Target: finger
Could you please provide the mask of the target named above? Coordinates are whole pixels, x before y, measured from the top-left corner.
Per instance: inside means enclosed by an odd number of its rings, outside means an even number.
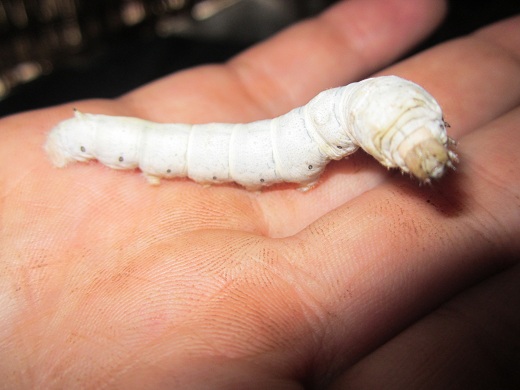
[[[440,45],[429,50],[384,71],[387,74],[396,74],[415,81],[426,87],[441,103],[445,111],[445,117],[451,124],[449,134],[458,140],[464,134],[483,125],[519,104],[520,100],[520,68],[517,58],[520,58],[520,34],[514,32],[519,31],[520,16],[494,25],[469,36]],[[359,151],[345,162],[329,164],[319,186],[307,193],[295,193],[280,200],[277,192],[266,192],[260,202],[267,221],[280,221],[269,226],[268,230],[272,236],[286,237],[296,233],[321,216],[388,178],[385,169]],[[441,181],[435,185],[442,186],[447,185]],[[295,223],[291,224],[284,223],[290,219]],[[302,216],[295,220],[294,215]]]
[[[144,87],[125,97],[125,101],[143,114],[157,120],[171,120],[173,112],[183,120],[198,121],[226,121],[249,120],[276,116],[304,103],[321,90],[342,84],[367,74],[395,59],[426,35],[440,22],[445,9],[444,2],[433,0],[423,0],[411,2],[404,0],[353,0],[341,2],[318,17],[298,24],[233,59],[224,67],[213,66],[180,73]]]
[[[515,267],[480,284],[449,302],[396,337],[361,361],[336,380],[332,389],[376,389],[381,383],[385,383],[385,389],[423,388],[428,389],[453,388],[481,388],[485,389],[500,388],[518,388],[520,381],[520,360],[518,360],[520,319],[520,285],[518,281],[520,277],[520,266]]]
[[[517,157],[520,134],[517,129],[520,118],[519,108],[461,139],[460,151],[464,162],[456,173],[447,178],[442,187],[430,188],[419,188],[407,180],[378,187],[349,202],[321,219],[297,236],[297,241],[303,248],[290,256],[298,259],[299,267],[305,268],[317,286],[310,294],[327,309],[327,334],[339,333],[323,342],[320,348],[330,347],[333,352],[328,356],[321,356],[324,370],[335,370],[330,359],[335,354],[349,354],[342,363],[347,366],[401,330],[411,321],[435,307],[459,291],[509,265],[520,249],[518,238],[520,234],[520,162]]]

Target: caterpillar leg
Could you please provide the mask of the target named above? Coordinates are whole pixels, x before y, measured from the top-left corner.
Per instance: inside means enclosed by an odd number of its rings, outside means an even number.
[[[312,189],[317,185],[319,180],[316,180],[308,183],[304,183],[304,184],[299,186],[298,189],[298,190],[302,192],[306,192]]]
[[[161,184],[161,178],[157,176],[149,174],[144,173],[144,175],[147,181],[150,185],[157,186]]]

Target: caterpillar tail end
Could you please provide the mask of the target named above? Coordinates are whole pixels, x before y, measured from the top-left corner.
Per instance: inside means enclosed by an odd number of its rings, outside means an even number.
[[[74,109],[74,117],[65,120],[57,124],[50,132],[45,143],[44,148],[54,166],[61,168],[67,166],[69,163],[77,161],[86,161],[95,157],[89,152],[90,136],[91,132],[89,120],[86,115]],[[84,134],[88,135],[85,140]]]
[[[74,160],[71,156],[66,153],[64,153],[64,149],[61,145],[61,138],[58,133],[58,129],[56,128],[51,131],[45,144],[44,149],[51,161],[54,166],[60,168],[64,167]]]

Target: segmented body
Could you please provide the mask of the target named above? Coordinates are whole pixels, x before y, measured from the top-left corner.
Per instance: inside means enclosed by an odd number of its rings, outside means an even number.
[[[75,117],[61,122],[51,131],[45,147],[54,164],[60,168],[72,161],[83,161],[95,159],[112,168],[121,169],[139,168],[152,184],[158,184],[161,178],[187,177],[204,184],[234,182],[253,190],[279,182],[294,182],[306,190],[314,185],[330,160],[338,160],[362,148],[387,167],[397,167],[423,181],[441,177],[448,166],[452,168],[457,156],[449,149],[451,141],[447,135],[441,108],[432,96],[416,84],[395,76],[382,76],[323,91],[305,105],[276,118],[243,124],[212,123],[195,125],[185,124],[161,124],[135,118],[76,113]]]

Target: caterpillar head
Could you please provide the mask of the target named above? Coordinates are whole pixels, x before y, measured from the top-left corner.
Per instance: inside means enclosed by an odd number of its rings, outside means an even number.
[[[454,169],[454,165],[458,160],[456,154],[449,149],[449,145],[455,142],[450,139],[445,143],[436,138],[431,137],[421,140],[405,153],[404,160],[407,170],[415,177],[422,182],[428,183],[433,179],[440,179],[444,174],[447,167]]]
[[[428,182],[433,179],[439,179],[445,172],[447,167],[453,168],[457,158],[450,148],[452,142],[448,137],[441,107],[431,94],[415,83],[395,76],[383,76],[361,81],[348,98],[352,107],[346,122],[352,136],[361,147],[385,166],[391,168],[400,168],[402,172],[409,173],[421,182]]]

